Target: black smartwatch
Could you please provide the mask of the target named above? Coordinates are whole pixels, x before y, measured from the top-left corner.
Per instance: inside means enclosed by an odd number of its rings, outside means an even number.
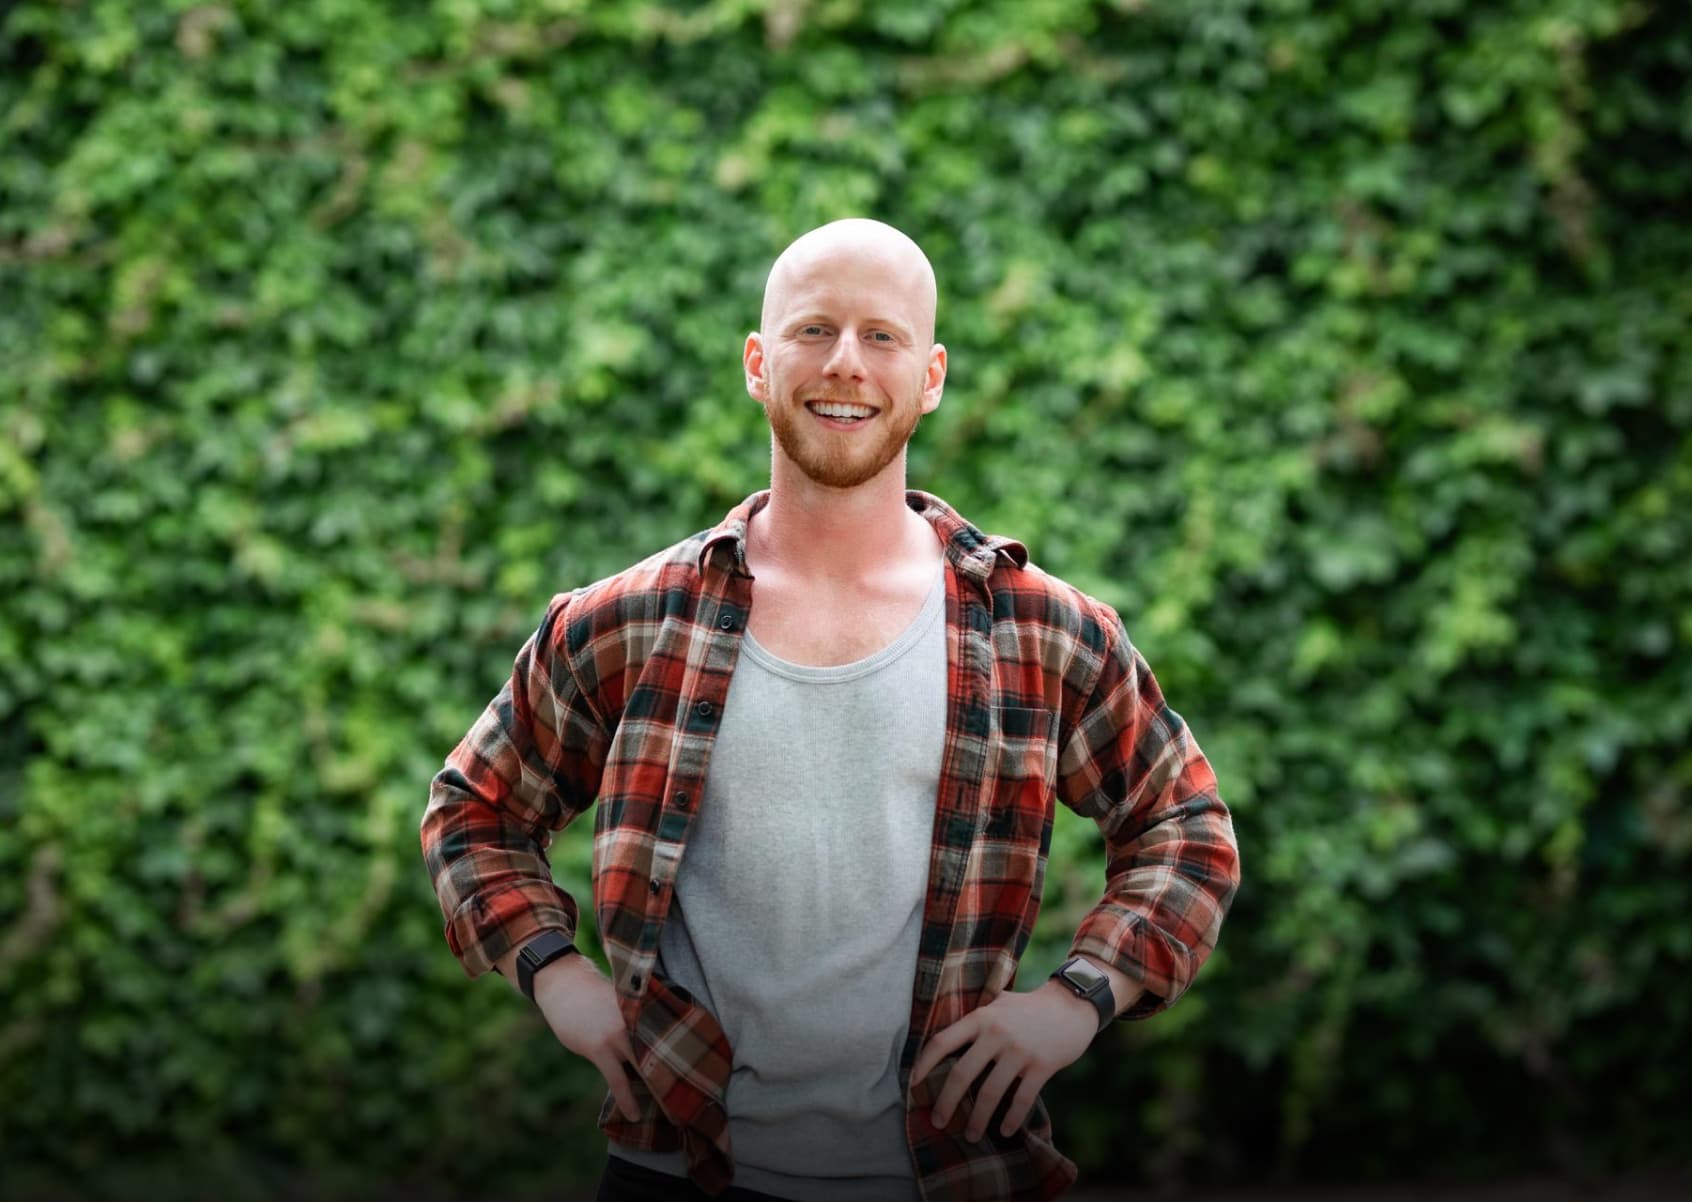
[[[516,971],[518,987],[530,1001],[534,1002],[533,977],[538,970],[556,960],[577,950],[573,942],[559,930],[546,930],[527,942],[518,953]]]
[[[1078,996],[1092,1003],[1099,1015],[1099,1030],[1103,1029],[1115,1016],[1116,1005],[1108,977],[1099,969],[1081,957],[1072,957],[1064,963],[1052,974],[1052,978],[1061,982]]]

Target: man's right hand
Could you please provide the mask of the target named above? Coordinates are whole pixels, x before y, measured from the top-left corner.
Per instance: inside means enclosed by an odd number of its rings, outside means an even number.
[[[631,1122],[640,1119],[632,1085],[634,1056],[612,984],[585,955],[576,952],[544,966],[533,976],[534,999],[555,1036],[565,1048],[589,1061],[601,1073],[621,1113]]]

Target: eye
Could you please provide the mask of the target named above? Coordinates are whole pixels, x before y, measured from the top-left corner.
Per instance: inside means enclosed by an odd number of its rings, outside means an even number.
[[[798,332],[803,336],[818,336],[824,333],[824,327],[817,324],[808,324],[801,327]]]
[[[894,341],[893,336],[886,331],[877,330],[873,332],[871,336],[873,340],[884,343],[890,343]]]

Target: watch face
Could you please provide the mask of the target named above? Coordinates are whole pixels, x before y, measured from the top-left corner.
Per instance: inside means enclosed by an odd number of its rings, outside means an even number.
[[[1077,959],[1066,965],[1062,970],[1062,975],[1075,985],[1090,994],[1108,985],[1108,979],[1104,973],[1086,961]]]

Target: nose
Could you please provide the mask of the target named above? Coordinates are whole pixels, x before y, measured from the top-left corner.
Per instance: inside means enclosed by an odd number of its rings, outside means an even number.
[[[842,327],[831,350],[824,368],[825,375],[861,381],[864,377],[862,354],[859,336],[856,329]]]

